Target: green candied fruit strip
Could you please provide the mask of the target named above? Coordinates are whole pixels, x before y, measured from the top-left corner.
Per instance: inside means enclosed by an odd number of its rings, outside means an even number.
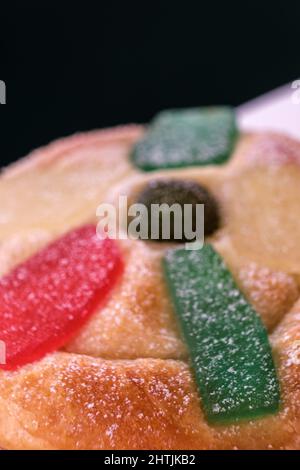
[[[150,125],[144,138],[137,143],[133,149],[131,156],[133,164],[142,170],[148,171],[171,168],[178,168],[223,163],[228,160],[232,152],[238,134],[234,111],[229,107],[212,107],[210,108],[198,108],[183,110],[172,110],[159,113]]]
[[[189,349],[192,365],[202,401],[202,405],[208,421],[212,423],[227,423],[248,419],[258,418],[278,411],[280,404],[280,390],[267,333],[259,317],[238,289],[231,274],[217,252],[209,245],[204,245],[202,250],[192,251],[177,249],[168,251],[163,261],[164,273],[185,341]]]

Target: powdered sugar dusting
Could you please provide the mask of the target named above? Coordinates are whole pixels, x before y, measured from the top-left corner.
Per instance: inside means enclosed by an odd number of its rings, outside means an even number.
[[[285,317],[271,337],[279,367],[282,390],[282,412],[275,416],[231,426],[208,427],[202,415],[188,368],[182,363],[170,361],[107,361],[68,354],[54,354],[34,364],[23,367],[15,373],[1,372],[0,390],[1,420],[1,446],[7,448],[135,448],[262,448],[300,448],[300,393],[298,354],[300,335],[300,309]],[[59,233],[67,227],[76,225],[94,214],[95,204],[101,202],[104,192],[115,181],[135,171],[127,161],[127,146],[114,145],[111,153],[94,145],[85,153],[89,138],[84,135],[80,137],[82,149],[69,151],[70,144],[66,141],[62,155],[61,144],[56,144],[55,164],[51,155],[45,159],[45,150],[40,151],[38,172],[30,159],[29,171],[21,171],[21,178],[14,174],[7,183],[1,182],[2,213],[0,219],[2,244],[0,248],[1,272],[7,272],[15,263],[23,260],[21,250],[26,257],[44,245],[43,236],[31,241],[19,234],[41,226],[50,234],[55,227]],[[283,143],[283,136],[258,136],[250,142],[257,148],[249,148],[249,156],[243,155],[243,164],[264,167],[261,178],[248,176],[248,169],[234,179],[224,165],[224,179],[219,178],[220,186],[230,186],[229,198],[219,195],[226,209],[226,230],[228,221],[239,260],[256,261],[257,266],[267,266],[278,271],[299,272],[297,217],[298,210],[297,175],[299,143]],[[176,339],[170,349],[159,346],[156,326],[143,325],[142,314],[149,307],[149,317],[155,322],[157,314],[150,287],[145,289],[145,295],[137,295],[133,286],[122,287],[127,294],[114,297],[113,314],[107,316],[107,327],[101,339],[110,344],[109,320],[115,333],[111,349],[101,350],[98,344],[102,336],[86,345],[94,331],[86,328],[86,337],[81,336],[82,344],[77,343],[76,350],[96,355],[118,357],[118,325],[126,326],[125,314],[134,313],[133,319],[128,316],[128,330],[121,328],[128,349],[121,352],[126,357],[158,353],[172,357],[180,347]],[[250,292],[256,291],[254,302],[261,305],[263,312],[269,295],[277,309],[286,292],[293,292],[292,281],[271,272],[272,286],[252,268],[245,267],[241,278]],[[135,276],[140,293],[154,270],[148,262],[144,269],[142,259],[129,271]],[[165,333],[170,346],[175,330],[165,325],[161,329],[161,341]],[[139,324],[139,347],[129,347],[135,335],[134,324]],[[276,201],[276,211],[272,211],[266,195],[265,186],[270,186],[271,201]],[[265,218],[271,216],[274,220],[272,231],[266,230]],[[258,194],[257,200],[244,199],[245,194]],[[237,183],[245,177],[250,185],[242,187]],[[203,169],[189,169],[196,178]],[[136,256],[148,258],[142,250],[136,249]],[[243,214],[249,216],[250,224],[244,225]],[[283,191],[278,195],[279,185],[273,184],[282,181]],[[292,216],[290,225],[285,222],[287,213]],[[145,332],[145,345],[141,347],[143,327]],[[229,367],[228,374],[234,374],[234,367]],[[241,239],[254,244],[241,244]],[[283,193],[288,196],[282,205]],[[265,238],[260,238],[261,232],[266,232]],[[236,213],[239,200],[241,211]],[[233,345],[233,338],[229,338],[228,344]],[[132,301],[128,300],[132,288]],[[146,343],[151,343],[150,353]],[[284,167],[288,163],[292,171]],[[278,289],[276,297],[273,285]],[[121,171],[112,172],[112,167]],[[12,235],[18,230],[16,238]]]
[[[94,311],[96,306],[103,300],[113,285],[122,267],[122,263],[116,244],[110,240],[99,240],[96,235],[96,229],[94,225],[82,227],[69,233],[51,244],[23,263],[19,265],[9,274],[0,279],[0,313],[1,317],[0,338],[6,345],[6,363],[2,368],[14,368],[40,358],[47,353],[59,348],[78,330]]]
[[[144,357],[171,358],[186,358],[186,349],[180,337],[167,290],[164,281],[161,266],[161,253],[148,247],[147,243],[128,240],[123,250],[125,261],[125,271],[119,284],[112,294],[106,306],[94,315],[89,322],[67,347],[68,351],[100,357],[109,358],[119,358],[126,359]]]
[[[33,366],[25,366],[20,372],[5,374],[0,385],[2,396],[9,394],[12,403],[21,401],[24,412],[30,411],[32,419],[26,422],[26,428],[31,434],[47,433],[49,440],[54,447],[63,440],[64,444],[59,444],[68,448],[69,439],[79,448],[146,448],[150,445],[159,448],[174,444],[177,440],[184,439],[184,432],[177,419],[191,420],[197,397],[191,384],[188,368],[182,363],[174,361],[148,360],[124,361],[106,361],[68,354],[59,353],[46,358]],[[165,441],[159,442],[163,435]]]
[[[201,251],[172,250],[166,255],[165,269],[174,303],[184,336],[188,345],[204,408],[209,419],[231,421],[264,415],[278,410],[279,394],[278,384],[267,336],[259,318],[236,287],[229,272],[221,259],[207,244]]]
[[[273,133],[261,133],[263,134],[258,134],[252,137],[251,145],[246,155],[245,163],[256,166],[269,165],[285,165],[287,164],[300,165],[300,149],[299,142],[289,137]]]
[[[270,330],[274,328],[293,305],[299,296],[299,291],[296,280],[291,276],[286,273],[279,271],[274,271],[265,267],[260,267],[253,263],[241,268],[238,273],[237,280],[244,293],[261,317],[266,327]]]
[[[133,153],[133,162],[140,168],[144,170],[171,168],[221,163],[228,159],[232,150],[236,132],[233,112],[228,108],[198,108],[200,109],[167,111],[159,114],[143,139],[136,144]]]

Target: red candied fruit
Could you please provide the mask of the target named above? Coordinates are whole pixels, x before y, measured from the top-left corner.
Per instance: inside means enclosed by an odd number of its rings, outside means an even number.
[[[123,268],[122,258],[116,242],[110,239],[100,239],[96,233],[96,227],[92,225],[86,225],[70,232],[58,239],[23,263],[19,265],[11,272],[0,280],[0,340],[5,343],[6,355],[6,363],[1,365],[0,368],[13,370],[18,367],[37,360],[65,345],[76,333],[104,301],[115,284]]]

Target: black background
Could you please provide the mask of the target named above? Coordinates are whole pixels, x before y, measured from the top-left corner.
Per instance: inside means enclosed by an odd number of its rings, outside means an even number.
[[[252,0],[248,2],[168,0],[154,1],[141,0],[137,2],[126,1],[91,4],[83,1],[80,7],[73,3],[47,6],[43,3],[25,2],[26,6],[0,7],[0,79],[5,80],[7,87],[7,104],[0,107],[0,152],[2,165],[22,156],[32,149],[53,139],[76,131],[130,122],[146,122],[161,108],[216,104],[228,104],[237,105],[286,82],[300,77],[300,1],[268,2]]]

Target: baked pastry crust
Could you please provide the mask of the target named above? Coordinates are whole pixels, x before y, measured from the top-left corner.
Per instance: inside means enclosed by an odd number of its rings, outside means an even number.
[[[300,143],[286,137],[273,134],[249,135],[241,139],[230,162],[222,166],[155,172],[146,175],[136,170],[128,161],[128,150],[144,131],[139,125],[104,131],[96,131],[63,139],[32,153],[29,157],[4,170],[0,179],[0,196],[2,204],[0,223],[0,270],[3,275],[15,265],[67,230],[95,219],[96,207],[103,201],[113,200],[120,194],[134,195],[135,191],[151,178],[169,177],[194,179],[205,184],[220,202],[224,224],[211,241],[227,262],[240,287],[261,316],[269,331],[279,375],[282,395],[281,411],[275,416],[231,426],[208,426],[201,410],[201,403],[189,368],[187,351],[178,330],[160,270],[162,247],[135,241],[119,241],[126,263],[125,274],[104,308],[97,312],[65,349],[13,372],[0,371],[0,447],[8,449],[300,449],[300,309],[299,292],[300,250],[297,245],[300,225],[294,216],[300,190],[297,185],[300,175]],[[282,225],[274,232],[275,220],[280,220]],[[276,194],[276,204],[272,203],[272,195]]]

